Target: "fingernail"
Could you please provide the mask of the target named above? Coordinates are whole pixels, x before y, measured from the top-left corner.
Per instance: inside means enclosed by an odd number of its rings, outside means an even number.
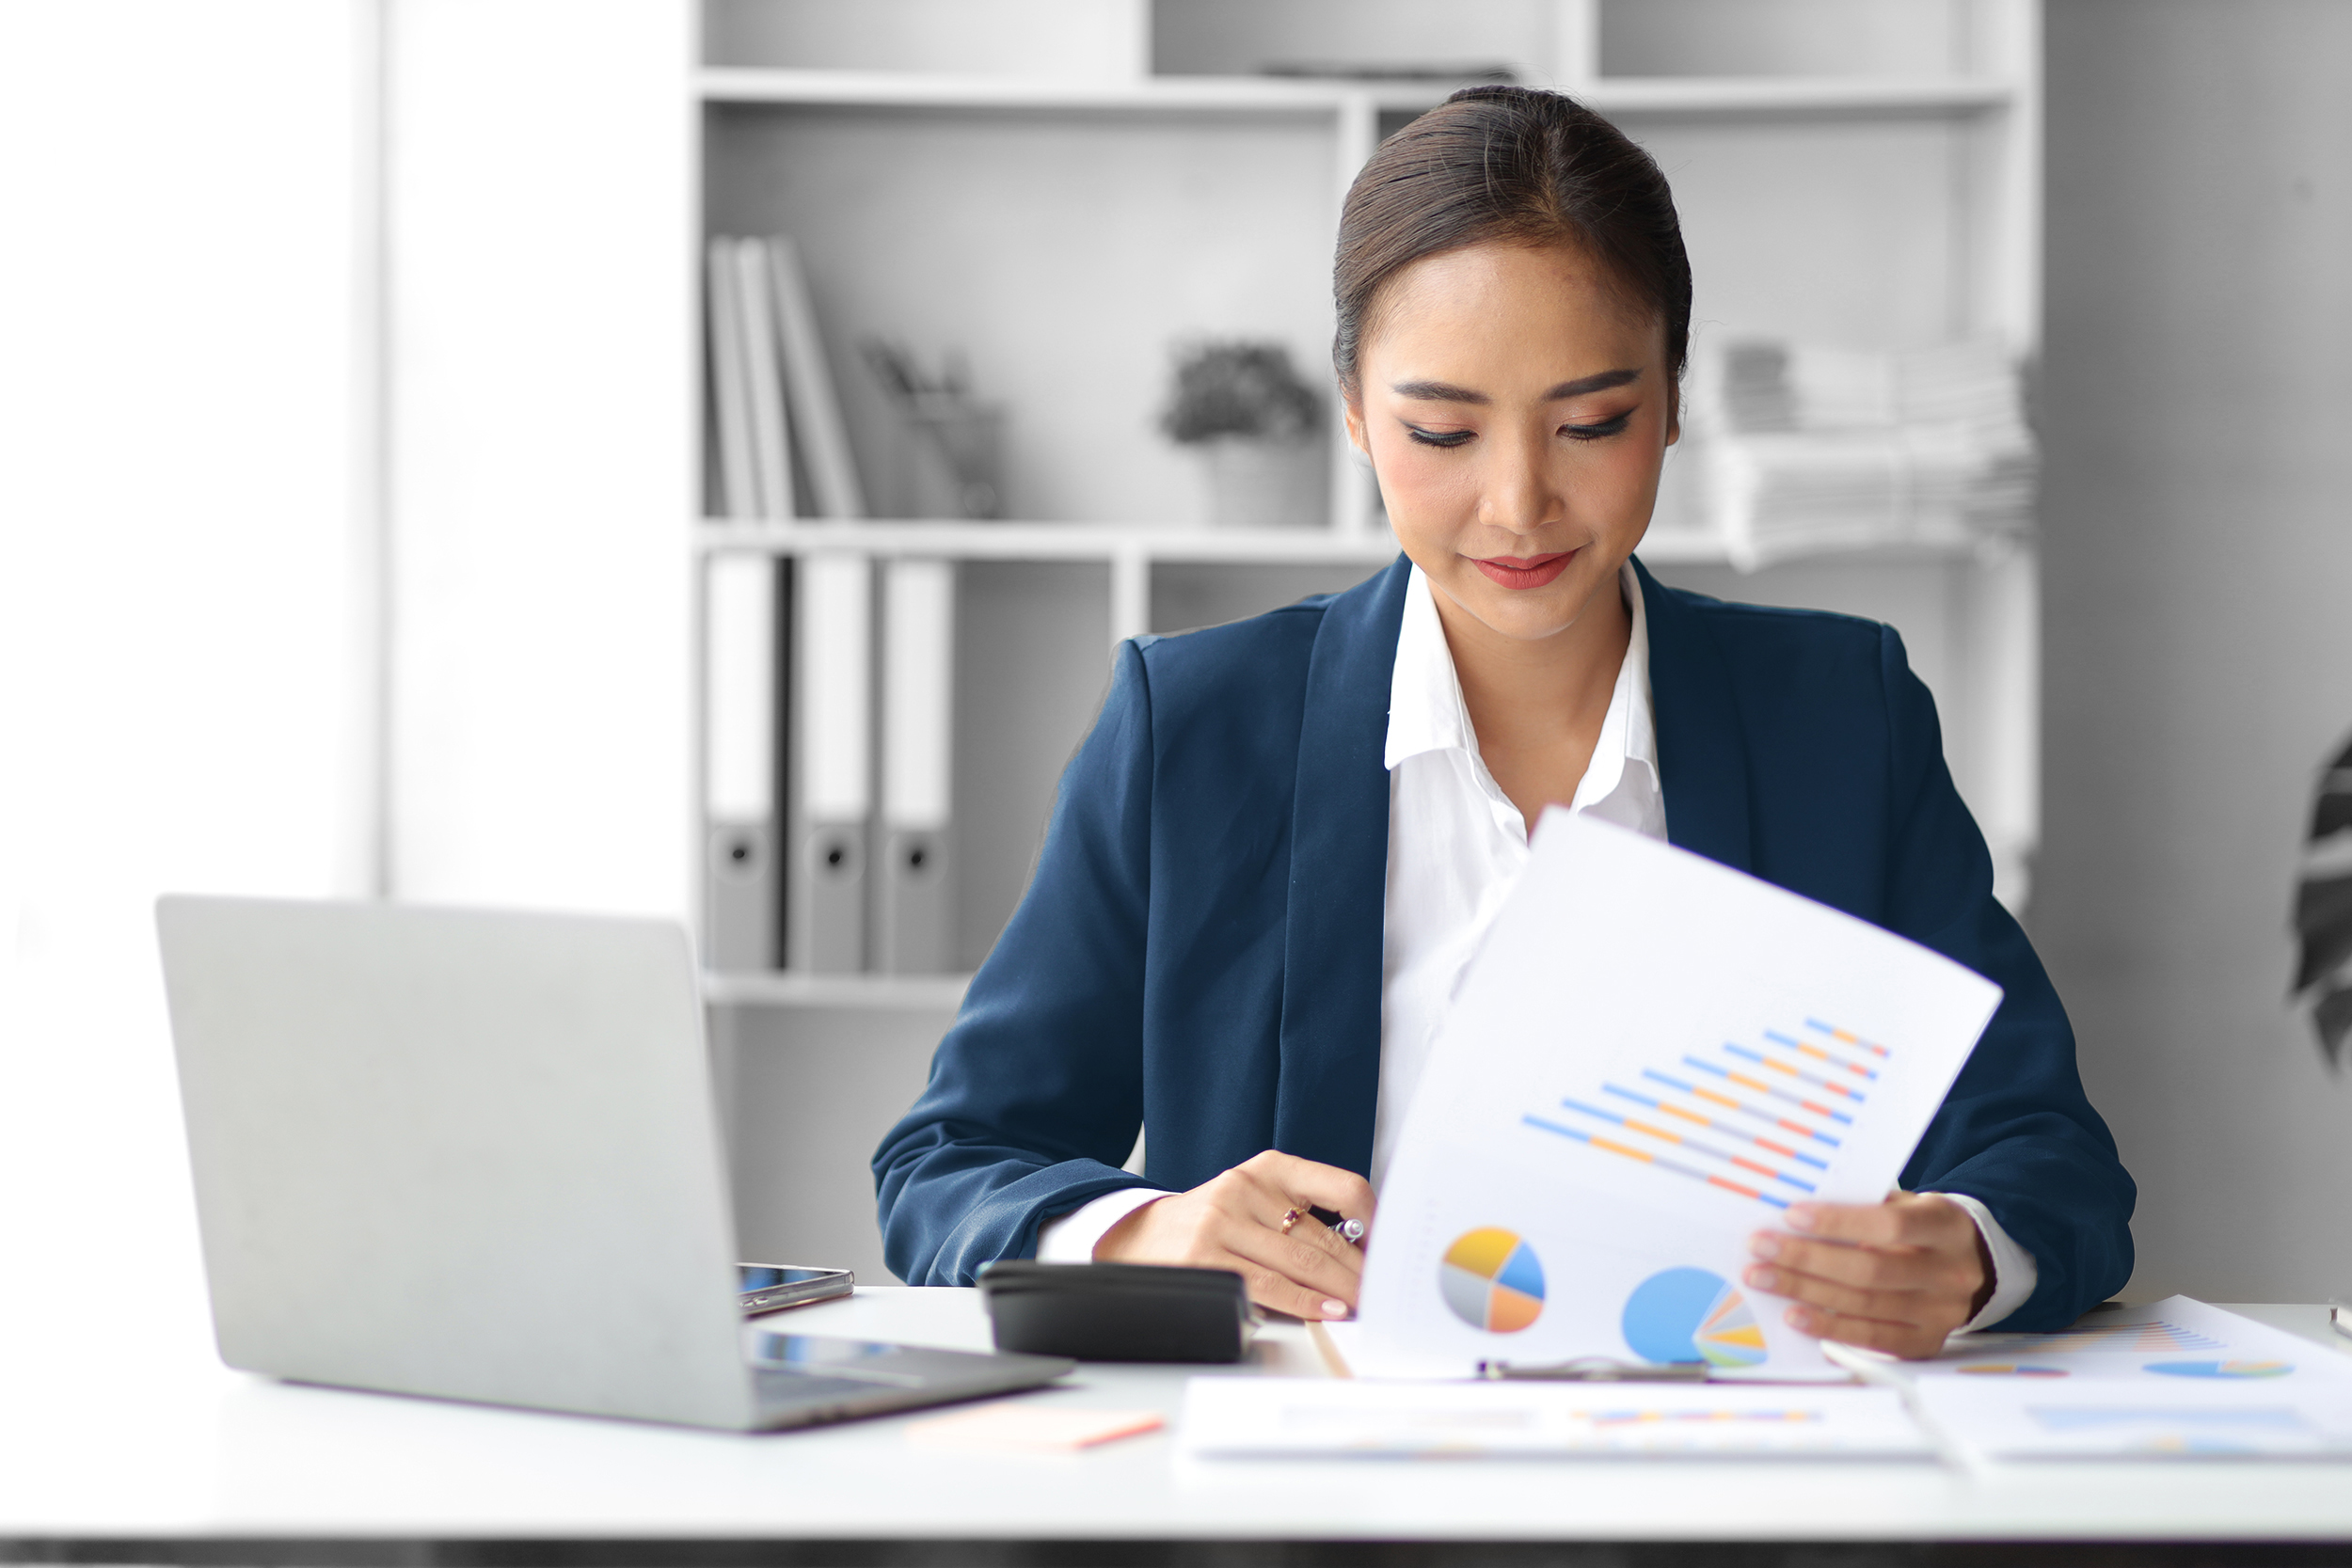
[[[1784,1216],[1784,1222],[1789,1228],[1800,1231],[1809,1231],[1815,1228],[1817,1221],[1817,1212],[1811,1206],[1798,1205],[1788,1210]]]
[[[1745,1274],[1746,1281],[1756,1289],[1770,1291],[1778,1291],[1779,1281],[1775,1271],[1767,1268],[1752,1267]]]
[[[1764,1259],[1775,1258],[1780,1252],[1780,1243],[1777,1237],[1770,1233],[1757,1233],[1751,1240],[1751,1251],[1754,1256]]]
[[[1334,1299],[1327,1299],[1323,1304],[1323,1308],[1327,1317],[1336,1318],[1344,1318],[1349,1310],[1344,1303]]]
[[[1807,1333],[1815,1333],[1818,1327],[1818,1318],[1811,1309],[1801,1307],[1793,1307],[1785,1313],[1786,1320],[1791,1326]]]

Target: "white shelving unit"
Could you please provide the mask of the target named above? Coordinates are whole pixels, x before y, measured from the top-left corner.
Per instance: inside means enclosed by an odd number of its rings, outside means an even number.
[[[1068,340],[1153,313],[1197,272],[1248,270],[1253,253],[1216,221],[1224,201],[1291,293],[1251,321],[1246,277],[1220,296],[1184,299],[1201,330],[1287,337],[1311,367],[1328,340],[1323,288],[1339,197],[1381,136],[1443,99],[1450,85],[1205,75],[1080,79],[792,68],[717,59],[697,70],[706,232],[793,231],[808,260],[863,467],[888,469],[888,409],[867,387],[855,344],[868,331],[916,339],[918,350],[968,346],[983,388],[1001,387],[1021,423],[1070,420],[1068,439],[1014,447],[1013,499],[1034,521],[745,524],[703,520],[691,531],[695,551],[948,558],[990,569],[965,590],[972,621],[1027,616],[1032,668],[978,669],[978,686],[1032,685],[1025,711],[971,714],[1028,759],[958,766],[963,833],[980,851],[967,857],[960,958],[976,963],[1018,894],[1057,773],[1101,692],[1100,668],[1067,669],[1079,648],[1248,612],[1362,578],[1395,556],[1366,472],[1332,427],[1329,517],[1283,532],[1211,531],[1177,521],[1164,452],[1143,428],[1164,372],[1152,344],[1106,341],[1101,356],[1073,356]],[[1992,333],[2029,363],[2039,338],[2038,0],[1872,0],[1911,16],[1893,71],[1796,71],[1780,56],[1755,74],[1611,75],[1610,40],[1649,27],[1644,53],[1673,49],[1674,24],[1704,24],[1725,0],[1644,0],[1641,11],[1567,0],[1549,13],[1555,84],[1611,116],[1659,156],[1677,187],[1699,284],[1693,334],[1761,330],[1872,348]],[[1940,699],[1956,775],[1994,844],[2004,895],[2022,900],[2037,825],[2035,563],[2030,542],[1957,535],[1735,575],[1719,539],[1659,528],[1641,552],[1669,580],[1730,596],[1821,605],[1894,621]],[[928,977],[714,976],[713,1002],[747,1006],[838,1006],[848,996],[936,1006],[954,984]],[[1070,308],[1005,258],[1025,249],[1072,277],[1133,275],[1131,301],[1113,284]],[[1740,0],[1743,18],[1779,7],[1794,33],[1826,37],[1840,0]],[[1076,364],[1084,368],[1062,411],[1050,388]],[[1052,578],[1043,594],[1017,591],[1025,570]],[[1004,660],[1006,647],[966,646],[966,661]],[[1085,184],[1108,166],[1126,189]],[[1092,198],[1066,212],[1053,202],[1083,188]],[[1174,211],[1164,233],[1151,228],[1161,201]],[[1040,612],[1060,628],[1041,646]]]
[[[1693,337],[1754,333],[1879,350],[1991,333],[2029,365],[2039,346],[2039,0],[1350,0],[1346,40],[1329,41],[1327,0],[704,0],[706,55],[685,86],[698,120],[699,233],[791,233],[809,272],[875,522],[751,524],[695,519],[685,529],[694,561],[720,551],[959,561],[956,784],[960,971],[981,959],[1025,883],[1060,768],[1096,711],[1117,639],[1225,621],[1361,580],[1396,554],[1368,481],[1331,426],[1328,514],[1279,532],[1195,527],[1197,476],[1152,428],[1171,343],[1192,333],[1280,341],[1310,377],[1327,360],[1329,254],[1343,191],[1381,137],[1448,95],[1450,85],[1246,76],[1260,55],[1497,58],[1607,113],[1657,156],[1675,185],[1696,277]],[[915,1094],[969,976],[774,974],[707,976],[745,1255],[842,1263],[883,1278],[863,1162]],[[1738,572],[1717,538],[1657,527],[1640,553],[1666,581],[1723,596],[1841,610],[1897,625],[1938,700],[1956,776],[1994,847],[2004,896],[2021,900],[2038,821],[2036,569],[2031,541],[1953,536]],[[979,390],[1009,407],[1008,522],[925,520],[893,481],[895,416],[859,357],[864,335],[896,339],[928,360],[960,350]],[[982,10],[989,26],[943,41]]]

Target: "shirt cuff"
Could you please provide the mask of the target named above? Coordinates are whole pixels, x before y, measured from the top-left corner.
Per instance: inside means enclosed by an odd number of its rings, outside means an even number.
[[[1992,1259],[1994,1290],[1981,1309],[1957,1332],[1971,1332],[2000,1322],[2021,1307],[2032,1294],[2038,1283],[2038,1266],[2033,1255],[2016,1243],[1979,1199],[1966,1195],[1947,1192],[1939,1195],[1965,1210],[1977,1226]]]
[[[1171,1194],[1157,1188],[1136,1187],[1117,1190],[1098,1197],[1071,1212],[1042,1222],[1038,1232],[1037,1261],[1052,1263],[1082,1263],[1093,1261],[1093,1248],[1104,1235],[1133,1212]]]

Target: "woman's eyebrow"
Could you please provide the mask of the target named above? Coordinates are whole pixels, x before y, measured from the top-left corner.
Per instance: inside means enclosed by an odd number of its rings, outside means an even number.
[[[1545,401],[1552,401],[1578,396],[1626,385],[1639,378],[1643,372],[1637,367],[1607,371],[1557,385],[1545,393]]]
[[[1391,390],[1401,398],[1484,405],[1492,402],[1487,393],[1432,380],[1410,380],[1392,384]],[[1639,378],[1642,372],[1638,367],[1611,370],[1556,385],[1544,394],[1542,401],[1555,401],[1623,386]]]
[[[1391,390],[1400,397],[1427,401],[1485,404],[1492,401],[1485,393],[1437,381],[1423,380],[1411,380],[1393,384]]]

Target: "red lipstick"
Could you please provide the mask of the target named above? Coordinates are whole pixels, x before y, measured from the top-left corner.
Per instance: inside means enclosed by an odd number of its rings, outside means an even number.
[[[1560,576],[1577,552],[1570,550],[1525,558],[1504,557],[1473,560],[1478,568],[1492,580],[1504,587],[1518,590],[1531,590],[1548,585]]]

